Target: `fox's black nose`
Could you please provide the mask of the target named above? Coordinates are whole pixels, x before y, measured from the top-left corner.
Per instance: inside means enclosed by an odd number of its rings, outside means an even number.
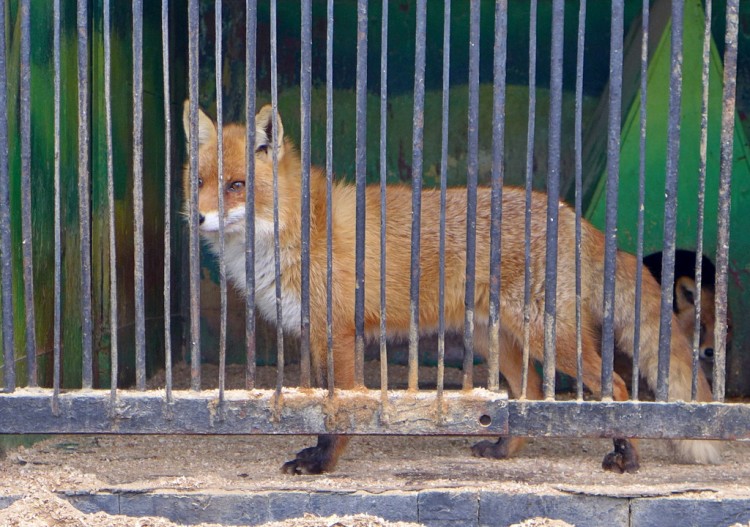
[[[704,356],[708,359],[712,359],[714,356],[714,349],[712,348],[706,348],[703,352]]]
[[[199,224],[203,224],[205,220],[205,216],[203,214],[199,214]]]

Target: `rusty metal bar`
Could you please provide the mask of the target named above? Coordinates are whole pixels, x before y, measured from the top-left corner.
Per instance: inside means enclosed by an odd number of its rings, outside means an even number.
[[[107,193],[108,208],[109,262],[110,293],[109,297],[110,319],[110,383],[111,410],[114,414],[117,395],[118,365],[119,356],[118,351],[118,318],[117,285],[116,224],[114,188],[113,147],[112,133],[111,62],[111,8],[109,0],[103,1],[104,72],[105,135],[106,147]],[[169,262],[166,252],[164,261]],[[167,148],[167,159],[170,157]],[[164,324],[168,324],[167,318]],[[165,284],[169,282],[167,278]]]
[[[132,0],[133,30],[132,48],[133,54],[133,164],[134,236],[135,333],[136,377],[136,389],[145,391],[146,381],[146,369],[144,265],[143,184],[143,9],[142,0]]]
[[[271,0],[270,12],[271,68],[272,118],[272,154],[273,176],[273,212],[274,234],[274,255],[276,322],[277,338],[277,364],[276,395],[280,396],[283,384],[284,372],[284,346],[282,300],[280,256],[280,245],[279,236],[280,232],[279,217],[278,158],[279,151],[278,118],[278,61],[277,26],[277,0]]]
[[[54,101],[53,117],[54,125],[54,175],[54,266],[53,335],[53,395],[51,407],[53,415],[58,415],[61,374],[62,302],[61,288],[62,280],[61,276],[62,262],[61,223],[60,147],[61,139],[60,125],[61,119],[61,44],[60,40],[61,26],[61,11],[60,0],[53,0],[53,27]],[[0,209],[5,208],[5,202],[0,198]],[[7,188],[0,176],[0,187]],[[0,224],[7,225],[4,218],[0,217]],[[5,72],[4,65],[0,63],[0,71]],[[4,89],[0,88],[0,97],[4,93]],[[5,26],[0,19],[0,27]],[[0,108],[4,108],[4,104],[0,104]]]
[[[333,323],[332,310],[333,303],[332,288],[333,281],[332,252],[332,231],[333,227],[332,210],[333,164],[333,40],[334,18],[333,0],[327,0],[326,49],[326,253],[327,257],[326,262],[326,340],[327,352],[326,356],[327,370],[327,385],[329,399],[334,397],[334,391]]]
[[[671,64],[666,171],[664,217],[664,237],[661,282],[661,307],[658,368],[656,398],[659,402],[668,400],[669,384],[670,348],[673,301],[675,246],[677,209],[677,176],[679,168],[680,116],[682,85],[682,64],[683,18],[684,0],[672,0]]]
[[[424,116],[426,35],[426,0],[418,0],[416,8],[414,98],[412,152],[412,213],[411,238],[410,295],[409,356],[409,365],[408,386],[409,390],[418,390],[419,305],[421,235],[420,231],[421,223],[421,203],[423,168]]]
[[[33,187],[31,183],[31,83],[30,4],[29,0],[21,0],[19,4],[20,28],[20,82],[19,86],[21,166],[21,224],[25,319],[25,347],[27,363],[27,385],[32,387],[37,385],[37,373],[34,296],[32,212],[31,194]]]
[[[246,119],[245,178],[246,187],[245,206],[245,302],[246,309],[245,322],[246,354],[246,366],[245,385],[246,389],[253,389],[255,385],[256,363],[256,335],[255,314],[256,310],[255,295],[255,215],[255,141],[256,129],[254,125],[256,101],[255,93],[256,87],[256,66],[257,4],[256,0],[246,0],[246,30],[245,53],[246,57],[245,80],[245,115]]]
[[[700,355],[701,311],[703,275],[702,270],[704,239],[705,206],[706,169],[708,133],[709,68],[710,64],[712,4],[712,0],[705,0],[704,33],[702,55],[702,92],[699,155],[698,186],[698,201],[696,237],[695,277],[694,320],[692,344],[693,352],[691,394],[691,400],[696,400],[698,388],[698,378],[700,367],[699,361]]]
[[[463,366],[463,389],[469,389],[473,387],[473,358],[474,354],[473,345],[475,323],[474,318],[475,296],[476,216],[478,164],[479,89],[480,4],[479,0],[472,0],[470,4],[469,59],[469,76],[468,83],[469,89],[468,124],[467,136],[468,140],[467,163],[467,209],[466,232],[466,278],[465,297],[464,346],[465,350]]]
[[[13,311],[11,233],[10,203],[9,186],[9,155],[7,109],[6,33],[5,9],[0,9],[0,291],[2,295],[3,360],[3,386],[5,391],[11,391],[15,390],[14,337],[14,315]],[[55,22],[59,25],[59,8]],[[59,59],[56,65],[59,71]],[[55,195],[59,197],[59,190]]]
[[[502,221],[502,209],[504,173],[505,109],[506,82],[507,28],[507,0],[498,0],[495,5],[495,21],[493,106],[493,154],[491,184],[490,257],[489,338],[488,363],[488,388],[493,391],[499,391],[500,319],[501,267]]]
[[[364,333],[365,275],[364,262],[365,254],[366,198],[367,116],[367,58],[368,2],[364,0],[358,0],[357,7],[357,45],[356,86],[356,124],[355,167],[356,189],[356,226],[355,255],[356,259],[355,278],[355,382],[360,385],[364,385]]]
[[[387,188],[387,160],[386,156],[387,136],[387,71],[388,63],[387,59],[388,45],[388,0],[383,0],[381,18],[381,49],[380,64],[381,68],[380,85],[380,212],[380,316],[379,332],[381,401],[384,406],[387,401],[388,377],[387,350],[386,299],[386,290],[387,246],[386,242],[387,210],[386,202]]]
[[[634,326],[633,345],[631,398],[638,401],[639,395],[640,361],[640,323],[642,306],[641,302],[642,288],[645,217],[645,181],[646,159],[647,106],[648,62],[648,51],[650,8],[649,0],[643,0],[642,7],[642,28],[640,72],[640,131],[639,154],[639,189],[637,219],[636,268],[634,318],[636,322]]]
[[[602,340],[601,352],[602,358],[601,383],[601,399],[611,399],[613,395],[614,330],[616,261],[617,253],[617,218],[620,160],[620,148],[623,60],[624,4],[623,0],[612,1],[611,12],[609,106],[608,125],[607,158],[606,207],[604,270]]]
[[[82,325],[81,329],[82,339],[82,388],[91,388],[93,384],[92,324],[91,249],[90,208],[89,139],[89,123],[88,52],[88,4],[86,0],[77,0],[77,50],[78,66],[77,70],[78,100],[78,184],[79,206],[79,227],[81,262],[81,303]]]
[[[302,0],[301,5],[301,69],[300,80],[301,154],[302,182],[301,205],[301,305],[300,338],[300,385],[305,388],[310,386],[310,369],[311,365],[310,348],[310,215],[311,129],[312,39],[312,7],[311,0]]]
[[[721,164],[719,193],[717,249],[716,262],[717,273],[716,282],[716,322],[713,382],[714,400],[723,402],[725,394],[727,317],[727,279],[729,244],[729,232],[731,197],[731,180],[733,160],[733,149],[736,94],[739,11],[739,0],[728,0],[726,10],[726,25],[724,63],[724,78],[721,139]]]
[[[164,148],[165,158],[164,183],[165,192],[164,201],[164,300],[165,384],[167,405],[173,404],[172,383],[172,355],[171,300],[171,281],[172,277],[171,264],[171,223],[172,205],[171,201],[172,183],[172,165],[171,136],[172,132],[171,119],[171,106],[169,44],[169,0],[161,0],[162,57],[165,140]],[[111,230],[110,237],[110,250],[113,251],[114,243],[114,237]],[[116,331],[117,317],[113,315],[112,322],[113,331]],[[115,261],[111,260],[110,272],[114,274]],[[116,338],[112,337],[113,343],[116,347]],[[116,377],[112,384],[114,388],[116,384]],[[109,203],[114,203],[112,198]]]
[[[226,369],[227,300],[227,288],[225,242],[225,190],[224,159],[223,124],[223,114],[222,49],[223,42],[222,23],[222,0],[215,0],[215,71],[217,118],[217,145],[218,195],[219,257],[220,314],[219,359],[219,404],[223,405],[224,400]]]
[[[547,399],[554,398],[555,377],[556,321],[557,260],[558,246],[558,224],[560,168],[562,87],[564,0],[553,0],[552,15],[555,22],[552,26],[552,39],[550,91],[548,176],[547,181],[547,213],[544,320],[544,394]]]
[[[520,398],[525,399],[527,395],[528,381],[528,372],[530,357],[530,336],[531,268],[530,242],[531,236],[531,215],[534,161],[535,126],[536,112],[536,68],[537,60],[536,56],[537,42],[537,12],[538,4],[537,0],[531,0],[530,6],[529,39],[529,101],[527,125],[527,140],[525,174],[525,254],[523,326],[522,371],[522,384]]]
[[[583,373],[582,350],[582,318],[581,313],[582,305],[581,232],[582,204],[582,171],[583,137],[582,121],[585,28],[587,5],[586,0],[581,0],[579,8],[577,43],[576,74],[575,103],[575,135],[574,139],[575,161],[575,256],[576,326],[576,394],[577,400],[583,400]]]
[[[439,298],[438,315],[438,360],[437,383],[438,411],[442,414],[444,392],[445,348],[445,260],[446,238],[446,209],[448,158],[449,114],[450,78],[450,52],[451,0],[445,0],[444,5],[443,38],[442,87],[441,151],[440,172],[440,220],[439,233],[439,275],[438,294]]]
[[[189,234],[190,320],[191,389],[198,392],[201,388],[200,314],[200,255],[198,193],[198,149],[199,145],[198,136],[198,105],[199,93],[198,89],[199,69],[199,11],[198,0],[188,0],[188,35],[189,67],[188,72],[189,90],[189,112],[190,128],[188,149],[189,157],[190,194],[188,198]]]

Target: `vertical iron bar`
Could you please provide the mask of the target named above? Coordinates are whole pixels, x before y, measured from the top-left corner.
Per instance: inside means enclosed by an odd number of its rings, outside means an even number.
[[[199,15],[198,0],[188,0],[188,7],[189,93],[189,116],[190,124],[189,143],[189,161],[190,195],[188,201],[189,223],[189,263],[190,285],[190,347],[191,369],[191,389],[198,392],[201,388],[200,325],[200,245],[198,229],[199,225],[198,196],[198,151],[199,143],[198,114],[199,36]]]
[[[617,219],[619,179],[623,60],[624,0],[616,0],[612,2],[611,15],[610,62],[609,106],[608,127],[605,242],[604,268],[602,342],[602,367],[601,376],[602,390],[601,399],[611,399],[613,395],[614,327],[616,258],[617,254]]]
[[[171,107],[169,47],[169,0],[162,0],[161,7],[162,53],[163,82],[165,141],[164,151],[165,157],[164,187],[165,191],[164,202],[164,334],[165,350],[165,378],[166,400],[168,405],[173,404],[172,385],[172,358],[171,297],[171,208],[171,188],[172,159],[171,152]],[[114,237],[111,230],[110,250],[113,251],[113,245]],[[116,321],[113,315],[113,328]],[[113,204],[112,196],[109,203]]]
[[[644,205],[645,199],[646,142],[647,120],[648,52],[650,10],[649,0],[643,0],[642,9],[642,26],[640,84],[640,124],[639,165],[639,185],[636,256],[636,274],[634,320],[635,318],[633,341],[633,375],[631,391],[631,397],[634,401],[639,399],[640,360],[640,331],[642,286],[645,219]]]
[[[437,384],[438,412],[442,411],[444,385],[445,327],[445,260],[446,238],[446,208],[448,161],[449,111],[450,77],[450,52],[451,0],[444,1],[443,48],[442,77],[442,107],[441,150],[440,179],[440,212],[439,255],[439,278],[438,293],[439,297],[438,324],[438,361]]]
[[[551,77],[550,84],[549,151],[548,161],[549,167],[547,186],[547,212],[545,290],[544,336],[544,394],[547,399],[554,399],[555,374],[556,322],[557,260],[558,246],[558,225],[560,162],[562,85],[564,0],[553,0],[552,15],[555,22],[552,27]]]
[[[656,401],[664,401],[668,400],[669,386],[670,349],[673,294],[677,202],[677,175],[679,168],[679,155],[681,112],[682,70],[683,10],[684,0],[672,0],[671,66],[668,130],[668,142],[666,166],[664,224],[664,243],[662,265],[660,334],[659,339],[659,354],[656,395]]]
[[[327,257],[326,276],[326,305],[327,385],[329,398],[333,398],[334,393],[333,325],[332,308],[333,303],[332,290],[333,278],[332,257],[332,199],[333,177],[333,22],[333,0],[327,0],[326,49],[326,253]]]
[[[7,109],[6,33],[5,8],[0,10],[0,281],[0,289],[2,296],[3,361],[4,369],[3,377],[4,391],[11,392],[15,390],[14,346],[14,325],[11,260],[11,228],[8,163],[9,159]],[[55,16],[56,30],[59,24],[59,8]],[[59,59],[56,65],[56,71],[59,71]],[[60,196],[58,190],[56,197]]]
[[[256,87],[256,42],[257,20],[257,0],[246,0],[246,37],[245,48],[246,62],[245,79],[246,155],[245,177],[246,181],[245,212],[245,292],[246,314],[245,322],[246,344],[246,375],[245,386],[247,390],[255,388],[256,356],[255,295],[255,261],[254,257],[255,231],[255,142],[256,129],[254,120],[256,103],[255,91]]]
[[[30,0],[20,0],[20,15],[21,46],[20,55],[20,128],[21,158],[21,211],[22,251],[24,290],[26,351],[27,367],[27,385],[34,388],[37,384],[37,375],[34,296],[33,277],[33,248],[31,191],[33,187],[31,183],[31,129],[30,34]]]
[[[582,114],[585,28],[587,4],[585,0],[581,0],[579,8],[576,69],[575,108],[575,219],[575,263],[576,277],[575,281],[576,299],[576,395],[578,400],[583,400],[583,373],[582,350],[582,319],[581,315],[582,305],[581,249],[582,188],[582,155],[583,151],[582,132]]]
[[[502,207],[504,172],[505,97],[506,93],[507,13],[507,0],[498,0],[495,5],[494,79],[493,98],[493,150],[490,231],[490,285],[489,316],[488,389],[495,391],[499,391],[499,363],[500,301],[501,281]]]
[[[536,98],[536,66],[537,60],[536,56],[537,40],[537,10],[538,4],[537,0],[531,0],[530,6],[529,39],[529,101],[527,125],[527,142],[525,176],[525,255],[523,329],[522,378],[521,398],[525,399],[527,395],[529,362],[530,358],[530,334],[531,270],[531,256],[530,251],[532,194],[535,134]]]
[[[467,200],[466,243],[466,266],[464,340],[465,353],[463,367],[463,389],[471,389],[473,385],[473,350],[475,291],[476,221],[476,203],[478,168],[479,74],[480,28],[480,0],[471,0],[470,5],[469,78],[468,82],[469,96],[468,121]]]
[[[386,241],[387,209],[386,203],[387,163],[386,152],[387,130],[387,70],[388,64],[387,60],[388,44],[388,0],[382,0],[381,36],[381,48],[380,107],[380,212],[381,216],[380,233],[380,331],[379,339],[380,359],[381,398],[384,411],[387,400],[388,374],[387,356],[386,291],[386,269],[387,265],[386,250],[387,246]]]
[[[270,32],[271,56],[272,128],[273,198],[274,246],[276,320],[277,338],[277,366],[276,395],[280,397],[284,375],[284,348],[281,277],[279,229],[279,219],[278,157],[279,149],[278,120],[278,76],[277,21],[277,0],[271,0],[270,17],[271,28]]]
[[[712,0],[705,0],[705,7],[702,73],[702,96],[699,153],[697,228],[696,236],[695,279],[694,320],[692,344],[693,350],[691,396],[691,401],[697,398],[700,349],[700,342],[702,287],[702,269],[704,238],[705,196],[706,178],[707,143],[709,80],[711,38]]]
[[[110,362],[111,415],[115,414],[117,391],[118,367],[118,317],[117,294],[117,267],[114,186],[113,151],[112,131],[111,96],[111,12],[109,0],[104,0],[103,7],[104,62],[105,135],[106,147],[107,182],[108,216],[109,246],[110,303],[110,339],[111,343]]]
[[[301,166],[302,170],[301,213],[301,280],[300,377],[300,385],[305,388],[310,386],[310,234],[310,198],[311,144],[310,140],[311,128],[311,90],[312,76],[311,72],[312,24],[312,9],[311,0],[302,0],[301,5],[301,58],[300,87],[301,97],[300,106],[301,128]]]
[[[226,363],[227,300],[226,264],[225,245],[225,189],[223,151],[223,93],[222,70],[223,61],[222,56],[223,35],[222,28],[222,0],[215,0],[215,72],[217,115],[217,157],[218,179],[219,247],[220,307],[219,365],[219,405],[224,402]]]
[[[727,278],[729,243],[729,230],[731,199],[731,176],[733,160],[733,151],[738,42],[739,0],[728,0],[726,10],[726,27],[724,61],[724,78],[721,139],[721,165],[719,195],[719,205],[716,265],[717,269],[716,286],[716,340],[713,377],[714,400],[723,402],[725,394],[725,380],[727,317]]]
[[[367,54],[368,6],[366,0],[358,0],[357,7],[357,55],[356,78],[356,136],[355,159],[356,197],[356,225],[355,306],[355,382],[360,385],[364,383],[364,331],[365,277],[364,261],[365,255],[366,188],[367,104]]]
[[[53,347],[53,388],[52,411],[53,415],[59,415],[59,411],[61,344],[61,306],[62,302],[61,291],[61,276],[62,260],[61,237],[61,210],[60,196],[61,192],[60,179],[60,132],[61,110],[60,104],[61,88],[61,62],[60,45],[61,17],[60,0],[53,0],[53,51],[54,73],[54,170],[54,310]],[[0,198],[0,209],[5,208],[5,201]],[[0,177],[0,187],[8,189]],[[5,72],[4,64],[0,64],[0,71]],[[0,223],[7,225],[4,218],[0,217]],[[4,88],[0,87],[1,95],[4,94]],[[0,104],[0,109],[5,109],[4,104]],[[0,27],[4,27],[4,23],[0,20]]]
[[[89,100],[88,83],[88,4],[86,0],[78,0],[77,5],[78,97],[78,182],[79,204],[79,227],[81,259],[82,353],[82,388],[93,388],[92,326],[91,269],[90,200],[89,151],[89,134],[88,111]]]
[[[421,206],[424,128],[425,65],[426,17],[426,0],[418,0],[416,11],[414,94],[412,160],[412,214],[411,237],[410,294],[409,362],[408,389],[413,390],[418,390],[418,354],[419,332],[419,287],[420,283],[421,223]]]
[[[144,270],[143,180],[143,9],[142,0],[133,0],[132,6],[133,14],[133,167],[134,185],[133,189],[134,211],[134,232],[135,326],[136,370],[136,386],[138,390],[145,390],[146,384],[146,369]]]

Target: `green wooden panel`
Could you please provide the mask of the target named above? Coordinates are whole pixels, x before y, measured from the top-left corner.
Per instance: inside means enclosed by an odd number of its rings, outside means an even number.
[[[685,3],[683,82],[680,145],[677,223],[677,247],[689,249],[694,248],[697,230],[697,198],[700,130],[703,14],[700,0],[692,0]],[[747,294],[750,288],[750,245],[745,214],[750,194],[750,165],[748,161],[749,145],[738,119],[735,128],[732,185],[731,238],[729,281],[730,306],[735,315],[733,348],[728,358],[728,389],[734,392],[750,390],[746,380],[740,374],[750,366],[747,351],[750,342],[750,328],[740,323],[740,314],[746,312],[750,306]],[[662,34],[658,48],[649,66],[648,79],[645,227],[645,254],[661,249],[663,238],[663,217],[670,64],[670,39],[671,23]],[[628,110],[622,131],[620,185],[618,205],[618,243],[621,249],[632,252],[636,249],[640,125],[639,120],[640,96]],[[709,109],[704,252],[715,261],[719,172],[720,168],[720,126],[722,95],[722,66],[716,47],[712,44],[709,90]],[[600,228],[604,228],[606,208],[605,188],[606,174],[602,174],[597,190],[586,212],[587,217]]]

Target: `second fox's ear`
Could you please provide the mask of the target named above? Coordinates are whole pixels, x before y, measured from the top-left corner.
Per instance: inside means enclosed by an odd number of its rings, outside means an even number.
[[[216,140],[217,136],[216,128],[212,120],[199,108],[198,111],[198,141],[199,147]],[[185,99],[183,114],[183,123],[187,149],[189,150],[190,146],[190,101]]]
[[[270,157],[273,146],[273,114],[271,105],[265,105],[260,110],[256,116],[256,136],[255,147],[256,153],[267,153]],[[283,127],[280,116],[277,112],[276,124],[276,128],[278,151],[278,157],[280,160],[284,152],[284,146]]]
[[[696,295],[697,297],[696,285],[695,281],[689,277],[682,276],[675,283],[675,291],[676,307],[679,312],[689,308],[694,308]]]

